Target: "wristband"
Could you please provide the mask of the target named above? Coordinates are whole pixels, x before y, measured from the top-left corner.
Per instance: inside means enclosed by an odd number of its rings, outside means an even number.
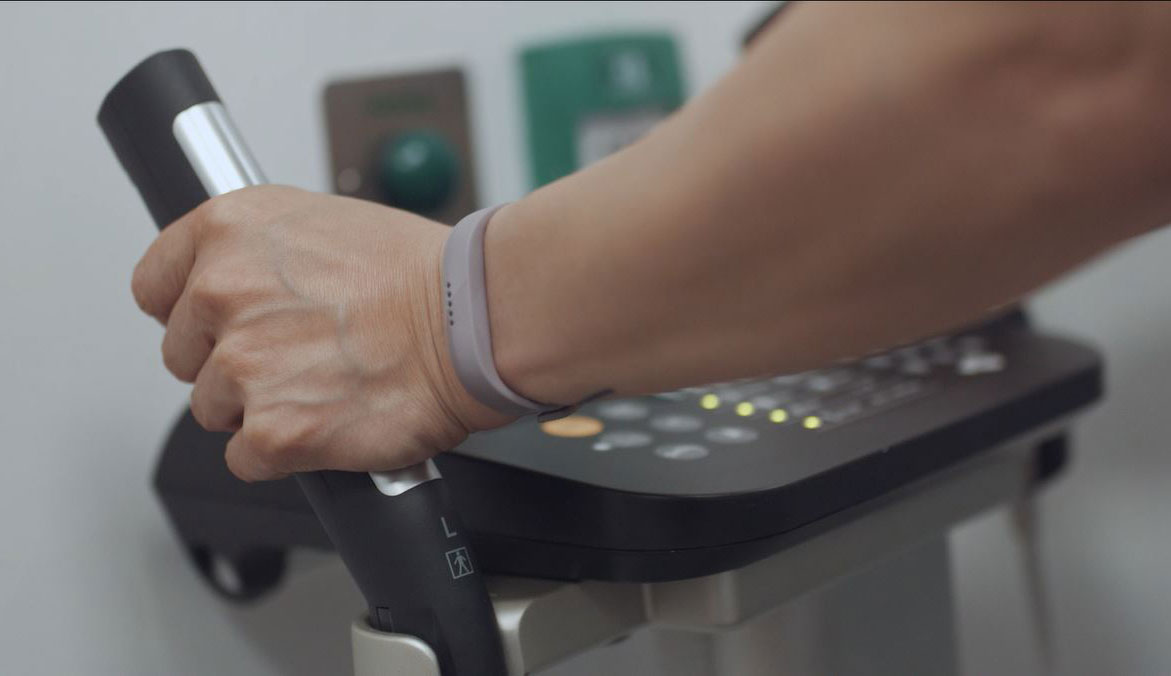
[[[475,211],[457,222],[445,244],[443,256],[443,287],[447,325],[448,345],[455,372],[466,390],[479,402],[501,413],[517,416],[538,413],[541,420],[551,420],[569,415],[582,404],[609,393],[609,389],[599,392],[574,405],[547,404],[530,400],[513,391],[499,376],[494,361],[487,301],[484,258],[484,233],[491,218],[504,204]]]

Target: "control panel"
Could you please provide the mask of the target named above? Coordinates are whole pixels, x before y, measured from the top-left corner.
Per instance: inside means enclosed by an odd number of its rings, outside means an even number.
[[[476,457],[566,476],[619,490],[686,495],[749,492],[794,483],[871,454],[882,453],[900,442],[953,420],[973,420],[1002,401],[1033,395],[1056,355],[1065,354],[1073,366],[1090,369],[1094,355],[1060,342],[1041,341],[1033,332],[1015,330],[1011,321],[1003,320],[980,329],[932,339],[853,362],[804,373],[716,384],[649,396],[592,402],[568,418],[542,423],[526,420],[507,427],[473,436],[457,450]]]
[[[590,449],[601,452],[655,445],[655,456],[680,462],[707,457],[710,447],[753,443],[780,427],[795,427],[812,432],[830,429],[916,399],[956,377],[970,377],[1003,371],[1007,358],[989,345],[988,339],[978,333],[952,337],[941,337],[853,363],[804,373],[715,384],[655,395],[656,399],[682,403],[679,411],[651,416],[651,403],[643,398],[606,401],[591,408],[598,418],[581,414],[540,424],[541,431],[550,436],[571,438],[598,435]]]
[[[334,191],[341,194],[380,202],[451,224],[477,208],[473,155],[465,82],[461,70],[446,69],[330,83],[325,91],[324,100],[330,145]]]

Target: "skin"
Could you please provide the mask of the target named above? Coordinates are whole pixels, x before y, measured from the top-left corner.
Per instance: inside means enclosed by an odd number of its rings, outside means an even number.
[[[532,400],[564,404],[606,387],[626,395],[816,367],[956,328],[1016,300],[1109,247],[1171,221],[1171,7],[1161,3],[955,4],[802,3],[763,33],[738,68],[643,139],[601,162],[535,192],[497,212],[486,233],[485,254],[494,356],[504,382]],[[446,227],[399,210],[345,198],[268,185],[217,197],[165,229],[136,268],[132,286],[140,307],[166,324],[164,363],[180,379],[194,383],[191,410],[205,428],[235,432],[225,453],[231,470],[247,481],[315,469],[384,470],[411,464],[455,445],[469,433],[511,421],[472,400],[451,370],[443,319],[440,266]]]

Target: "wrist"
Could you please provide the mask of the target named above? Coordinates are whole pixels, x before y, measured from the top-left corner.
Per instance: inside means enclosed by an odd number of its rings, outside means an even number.
[[[459,423],[467,433],[499,427],[513,421],[515,417],[501,413],[481,403],[465,388],[456,371],[448,341],[448,326],[443,277],[443,251],[452,228],[437,226],[434,236],[427,240],[422,258],[424,262],[420,295],[413,307],[423,308],[421,345],[425,353],[422,358],[427,365],[436,399],[445,412]]]
[[[588,383],[575,383],[567,370],[573,360],[568,341],[557,332],[557,304],[549,302],[548,294],[557,293],[546,277],[544,254],[552,243],[545,239],[551,233],[552,223],[535,218],[524,201],[506,204],[492,216],[486,229],[484,242],[485,282],[492,340],[492,352],[497,372],[505,384],[522,396],[535,401],[570,404],[580,401],[599,389]]]

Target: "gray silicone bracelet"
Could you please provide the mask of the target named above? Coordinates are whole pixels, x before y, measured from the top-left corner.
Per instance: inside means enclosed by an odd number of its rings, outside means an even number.
[[[513,415],[550,412],[563,407],[534,402],[516,393],[503,382],[496,369],[493,354],[485,284],[484,235],[489,220],[503,204],[470,213],[456,224],[445,245],[443,259],[443,280],[446,304],[449,348],[457,376],[471,395],[480,402],[502,413]]]

